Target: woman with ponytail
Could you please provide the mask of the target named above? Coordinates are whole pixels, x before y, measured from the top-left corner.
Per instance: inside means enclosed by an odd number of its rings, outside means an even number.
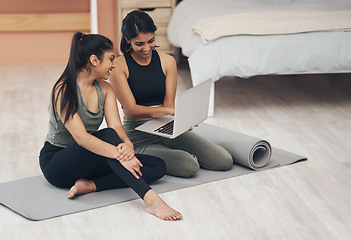
[[[116,69],[111,77],[110,81],[117,97],[123,108],[124,118],[123,124],[129,137],[134,144],[135,150],[137,152],[159,157],[165,161],[167,170],[167,174],[180,177],[189,177],[195,174],[200,167],[210,170],[229,170],[233,165],[233,161],[231,155],[222,147],[213,143],[208,141],[192,131],[188,131],[173,139],[165,138],[135,130],[135,128],[152,118],[174,114],[174,106],[177,84],[177,66],[174,58],[167,54],[156,51],[156,27],[152,19],[147,13],[137,10],[127,14],[122,23],[122,37],[120,47],[123,55],[116,59]]]
[[[59,188],[69,188],[68,198],[73,198],[78,195],[92,192],[125,187],[130,187],[144,200],[147,212],[165,220],[177,220],[182,218],[181,214],[168,206],[148,184],[159,179],[165,175],[165,163],[160,159],[149,155],[135,154],[133,144],[129,139],[123,127],[120,119],[115,96],[111,86],[106,81],[114,68],[115,52],[112,42],[105,37],[97,34],[85,34],[78,32],[73,37],[69,59],[66,68],[53,87],[49,112],[49,129],[44,145],[40,152],[39,160],[41,169],[48,182]],[[98,130],[105,117],[107,128]]]

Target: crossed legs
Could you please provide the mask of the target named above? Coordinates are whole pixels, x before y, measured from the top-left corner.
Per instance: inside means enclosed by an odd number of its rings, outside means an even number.
[[[136,150],[137,152],[158,157],[164,160],[166,164],[167,174],[180,177],[189,177],[193,175],[198,171],[199,167],[209,170],[220,171],[230,170],[233,165],[233,160],[230,153],[222,147],[207,140],[192,131],[188,131],[174,139],[169,139],[163,138],[160,144],[151,144]]]
[[[45,177],[52,184],[58,187],[67,188],[71,187],[67,197],[72,198],[78,194],[82,194],[91,192],[123,187],[131,187],[145,202],[147,211],[164,220],[177,220],[182,218],[181,214],[169,207],[151,188],[148,183],[152,182],[164,176],[165,172],[165,165],[163,161],[156,157],[145,155],[135,155],[142,162],[143,166],[141,170],[143,177],[137,179],[115,159],[111,159],[97,155],[75,144],[66,148],[58,148],[46,142],[40,154],[40,164]],[[99,131],[93,135],[99,138],[114,145],[118,145],[121,141],[116,132],[112,129],[108,128]]]

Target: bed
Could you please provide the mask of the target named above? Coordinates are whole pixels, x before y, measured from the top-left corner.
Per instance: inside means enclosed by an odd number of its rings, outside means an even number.
[[[213,115],[214,99],[214,82],[225,76],[235,76],[246,78],[257,75],[282,74],[351,72],[351,0],[345,0],[206,0],[183,0],[176,7],[172,15],[168,28],[168,38],[173,45],[181,49],[182,54],[187,56],[193,85],[197,85],[208,79],[212,80],[210,108],[210,115]]]

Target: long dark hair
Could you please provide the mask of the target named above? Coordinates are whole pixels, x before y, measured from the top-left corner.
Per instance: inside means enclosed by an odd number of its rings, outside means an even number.
[[[145,33],[155,33],[157,29],[152,18],[146,13],[142,11],[138,10],[134,10],[127,14],[125,18],[123,19],[122,24],[121,33],[122,31],[122,37],[120,45],[120,48],[121,52],[125,54],[127,52],[131,49],[131,45],[129,44],[128,43],[126,39],[131,40],[132,38],[137,37],[140,32]]]
[[[102,59],[105,52],[114,49],[112,41],[102,35],[94,34],[90,34],[86,35],[78,31],[73,37],[71,45],[69,60],[63,73],[53,86],[51,100],[52,109],[57,110],[58,96],[61,96],[60,109],[61,116],[65,110],[66,111],[64,121],[65,122],[78,111],[77,79],[77,73],[85,68],[90,74],[91,70],[88,65],[91,55],[95,55],[100,60]]]

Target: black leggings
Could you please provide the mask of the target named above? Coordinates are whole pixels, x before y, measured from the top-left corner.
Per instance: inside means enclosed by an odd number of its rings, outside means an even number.
[[[143,165],[141,168],[142,176],[138,179],[124,167],[121,164],[118,160],[101,156],[91,152],[83,148],[76,143],[66,148],[57,147],[46,141],[40,152],[39,160],[41,169],[48,182],[57,187],[64,188],[69,188],[74,185],[77,180],[81,178],[91,180],[95,183],[97,191],[126,187],[130,187],[142,198],[151,188],[148,184],[163,177],[166,172],[166,166],[162,159],[153,156],[141,154],[136,154],[136,156]],[[98,131],[93,135],[104,141],[116,146],[122,142],[114,129],[110,128],[106,128]]]

